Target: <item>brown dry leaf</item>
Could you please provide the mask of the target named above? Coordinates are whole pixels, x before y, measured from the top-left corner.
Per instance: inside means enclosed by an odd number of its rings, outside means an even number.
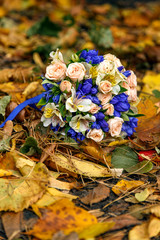
[[[28,80],[30,80],[33,75],[33,67],[26,68],[18,67],[14,69],[6,69],[0,70],[0,83],[5,83],[11,81],[20,82],[24,82]]]
[[[148,232],[148,223],[142,223],[141,225],[137,226],[134,227],[134,228],[129,231],[129,240],[150,240],[150,238]]]
[[[73,232],[66,236],[62,231],[58,231],[60,232],[55,233],[52,238],[52,240],[79,240],[78,234],[75,232]]]
[[[39,219],[31,231],[28,232],[29,235],[32,235],[40,239],[46,240],[51,239],[53,234],[61,230],[66,234],[69,234],[74,231],[78,233],[88,226],[88,227],[96,223],[97,223],[97,219],[85,210],[79,207],[76,207],[72,202],[67,199],[63,199],[58,201],[54,204],[53,205],[46,208],[45,209],[45,213],[42,219]]]
[[[62,181],[60,181],[54,178],[55,177],[50,177],[49,180],[49,187],[56,188],[63,190],[69,190],[73,189],[76,185],[76,183],[70,183]]]
[[[138,136],[138,139],[147,144],[151,147],[154,147],[158,145],[160,141],[160,113],[157,114],[157,115],[145,120],[143,123],[143,125],[139,126],[136,131]]]
[[[103,240],[123,240],[126,233],[126,231],[124,230],[123,231],[119,231],[116,233],[114,233],[110,234],[104,236],[106,237],[103,237]]]
[[[87,142],[86,146],[82,146],[82,149],[87,153],[92,156],[92,157],[98,161],[102,162],[106,164],[106,161],[108,165],[111,166],[111,155],[106,156],[108,155],[105,152],[95,141],[91,140],[87,140],[87,141],[86,144]]]
[[[122,180],[118,181],[118,182],[112,189],[112,190],[115,194],[119,196],[119,195],[124,194],[127,192],[128,192],[144,184],[144,182],[142,181],[135,180],[131,181],[125,180],[126,179]]]
[[[160,219],[160,205],[155,205],[157,206],[154,206],[146,210],[145,213],[151,213],[157,217],[159,217]]]
[[[93,203],[97,203],[103,200],[109,196],[110,194],[110,189],[106,186],[103,184],[99,184],[98,186],[88,192],[88,193],[85,197],[81,198],[81,201],[85,204],[90,204],[92,205]]]
[[[104,219],[103,221],[107,222],[108,221],[114,221],[115,223],[115,224],[112,229],[113,230],[117,230],[121,229],[125,227],[127,227],[138,224],[141,222],[134,217],[129,214],[122,214],[124,215],[120,215],[115,217]]]

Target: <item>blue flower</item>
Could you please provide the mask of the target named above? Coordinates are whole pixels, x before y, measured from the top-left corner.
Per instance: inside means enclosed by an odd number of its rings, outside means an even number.
[[[77,142],[78,140],[78,139],[82,141],[86,138],[85,137],[82,133],[78,132],[80,133],[77,133]]]
[[[84,94],[85,95],[90,93],[92,86],[92,84],[88,81],[87,80],[85,81],[84,82],[81,88],[81,89]]]
[[[130,136],[136,131],[135,130],[134,128],[138,127],[137,126],[138,119],[134,117],[129,117],[129,121],[125,121],[122,126],[122,131],[125,131],[129,137]]]
[[[57,132],[59,130],[60,126],[59,124],[55,127],[54,128],[51,124],[51,129],[55,132]]]
[[[108,123],[103,119],[99,121],[98,122],[104,132],[108,132],[109,130]]]
[[[128,95],[124,94],[126,93],[121,93],[121,94],[114,96],[112,100],[109,102],[114,105],[115,113],[114,111],[114,116],[118,116],[119,115],[118,112],[124,112],[129,110],[130,108],[130,104],[128,102]]]
[[[121,66],[117,68],[119,71],[120,73],[124,68],[125,67]]]
[[[97,120],[101,120],[104,119],[105,115],[101,112],[99,112],[93,115],[95,116]]]
[[[90,93],[94,95],[98,93],[98,87],[92,87]]]
[[[59,94],[55,96],[54,95],[52,99],[53,101],[53,102],[57,104],[58,103],[60,98],[60,94]]]
[[[128,71],[123,72],[123,74],[125,77],[129,77],[131,75],[131,71],[130,70],[126,70]]]
[[[119,101],[123,102],[128,101],[127,98],[128,100],[128,95],[124,94],[126,93],[121,93],[121,94],[114,96],[112,100],[109,102],[114,105],[115,104],[119,102]]]
[[[67,135],[71,137],[75,137],[77,133],[71,128],[70,128],[67,133]]]
[[[120,117],[121,115],[122,114],[114,109],[114,116],[116,117]]]
[[[98,56],[98,51],[94,50],[88,50],[90,51],[83,50],[80,55],[80,58],[86,59],[84,60],[88,63],[94,64],[98,64],[104,60],[103,56]]]
[[[96,121],[94,122],[93,123],[91,126],[92,129],[97,128],[95,129],[100,129],[101,127]]]
[[[97,96],[92,96],[92,102],[98,105],[101,103]]]
[[[49,91],[45,92],[44,96],[46,100],[46,102],[48,102],[50,98],[51,98],[53,94],[52,95],[52,90],[47,90]]]
[[[120,102],[116,104],[115,103],[114,108],[115,110],[120,112],[124,112],[129,110],[130,108],[130,104],[127,102]]]
[[[83,94],[82,90],[78,90],[76,93],[76,96],[78,99],[83,97],[84,96],[84,92]]]

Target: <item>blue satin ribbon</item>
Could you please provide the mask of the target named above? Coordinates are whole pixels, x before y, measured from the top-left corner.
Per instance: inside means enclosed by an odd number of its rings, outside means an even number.
[[[0,128],[4,127],[5,123],[9,120],[13,120],[21,110],[22,110],[28,105],[35,108],[35,109],[39,110],[36,106],[35,104],[39,102],[42,97],[44,96],[45,92],[37,96],[27,100],[17,106],[6,119],[0,126]]]

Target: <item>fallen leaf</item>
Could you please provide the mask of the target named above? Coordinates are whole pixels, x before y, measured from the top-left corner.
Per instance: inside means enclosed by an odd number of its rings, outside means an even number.
[[[160,205],[155,205],[157,206],[154,206],[146,210],[145,209],[145,213],[151,213],[157,217],[159,217],[160,219]]]
[[[152,162],[147,160],[143,160],[145,161],[140,162],[133,166],[126,169],[127,172],[136,174],[139,173],[143,174],[144,173],[150,172],[152,170],[153,166]]]
[[[116,147],[112,154],[111,162],[115,168],[122,168],[126,170],[126,169],[135,165],[138,163],[138,155],[136,154],[134,150],[133,151],[130,147],[123,145],[119,147]]]
[[[68,158],[68,159],[61,154],[55,154],[52,159],[52,162],[54,158],[54,160],[57,165],[62,167],[63,168],[68,170],[71,172],[78,173],[76,174],[81,174],[88,177],[104,177],[111,176],[111,174],[107,168],[100,165],[96,164],[95,163],[83,160],[80,160],[74,157]]]
[[[0,114],[4,117],[5,116],[5,112],[6,108],[10,101],[11,97],[9,96],[5,96],[1,98],[0,101]]]
[[[150,240],[150,238],[148,232],[148,223],[142,223],[141,225],[137,226],[134,227],[134,228],[129,231],[129,240]]]
[[[93,203],[97,203],[103,200],[108,197],[110,193],[110,189],[106,186],[103,184],[99,184],[98,186],[88,192],[88,193],[85,197],[81,198],[81,201],[85,204],[90,204],[92,205]]]
[[[60,231],[56,233],[55,233],[52,238],[52,240],[79,240],[78,234],[75,232],[71,232],[70,234],[66,235],[61,231]]]
[[[149,222],[148,229],[149,236],[150,238],[155,237],[160,233],[160,219],[156,217],[152,217],[154,218],[151,218]]]
[[[78,234],[80,239],[88,239],[92,238],[91,239],[102,234],[103,234],[111,229],[112,229],[112,227],[116,224],[113,222],[99,222],[101,223],[96,223],[89,226],[81,232]]]
[[[48,176],[48,172],[46,168],[43,164],[39,163],[38,163],[31,172],[29,176],[26,177],[28,178],[12,179],[0,179],[0,190],[1,188],[0,195],[0,210],[2,211],[6,211],[8,210],[17,212],[22,210],[35,202],[42,196],[45,191],[47,183]]]
[[[118,181],[118,183],[114,186],[113,186],[112,190],[115,194],[119,196],[119,195],[124,194],[127,192],[131,191],[131,190],[135,189],[144,184],[144,182],[143,181],[133,180],[132,181],[126,180],[125,179],[123,180]]]
[[[46,208],[45,209],[45,213],[42,219],[39,219],[33,228],[33,229],[28,232],[28,234],[44,240],[52,239],[52,235],[60,230],[64,232],[64,234],[70,234],[71,232],[75,232],[79,233],[85,228],[97,223],[97,219],[85,210],[79,207],[76,207],[72,202],[67,199],[64,199],[57,201],[52,205]]]
[[[26,97],[24,98],[26,98],[31,95],[37,90],[38,86],[40,83],[38,81],[35,81],[31,82],[24,90],[22,94]]]
[[[60,199],[66,199],[64,198],[72,200],[77,198],[78,197],[70,194],[68,194],[64,193],[54,188],[47,188],[46,191],[46,193],[42,196],[40,200],[37,201],[34,205],[35,205],[39,208],[51,205],[55,202]]]
[[[146,188],[146,189],[140,192],[135,194],[135,198],[140,202],[141,202],[145,201],[148,197],[148,196],[154,192],[154,190],[150,188]]]

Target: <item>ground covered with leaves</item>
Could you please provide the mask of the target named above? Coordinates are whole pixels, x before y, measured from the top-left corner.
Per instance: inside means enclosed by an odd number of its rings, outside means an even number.
[[[53,1],[37,0],[3,0],[0,9],[0,119],[2,123],[18,104],[41,93],[43,89],[40,78],[41,74],[44,74],[48,61],[49,53],[57,48],[61,49],[66,59],[73,53],[85,48],[99,50],[100,54],[112,53],[119,57],[126,68],[134,70],[138,78],[138,86],[139,98],[138,111],[145,115],[140,118],[136,132],[133,136],[124,140],[114,139],[106,139],[99,144],[88,140],[78,144],[66,138],[60,139],[52,132],[42,126],[40,120],[42,113],[30,107],[26,108],[20,112],[14,121],[8,121],[0,132],[0,239],[29,239],[76,240],[80,239],[139,240],[160,239],[160,145],[160,73],[160,7],[158,2],[153,2],[123,7],[108,4],[96,5],[81,0],[81,4],[73,0],[57,0]],[[119,168],[118,172],[114,172],[113,168]]]

